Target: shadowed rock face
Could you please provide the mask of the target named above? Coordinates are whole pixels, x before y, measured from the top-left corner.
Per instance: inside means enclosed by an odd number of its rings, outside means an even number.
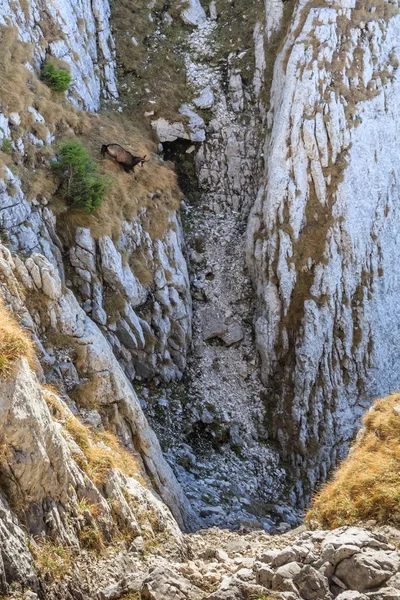
[[[268,119],[272,130],[266,141],[267,155],[263,185],[252,210],[248,228],[248,261],[258,299],[255,325],[258,349],[262,358],[262,378],[270,393],[275,435],[299,479],[298,496],[306,499],[317,482],[325,479],[330,469],[346,451],[361,414],[374,396],[386,393],[398,385],[400,358],[397,341],[399,333],[399,270],[396,229],[399,207],[397,190],[400,165],[397,128],[400,120],[399,105],[398,44],[400,17],[385,18],[381,11],[377,20],[370,12],[362,17],[352,3],[339,2],[329,7],[314,7],[305,1],[299,3],[288,38],[276,63]]]

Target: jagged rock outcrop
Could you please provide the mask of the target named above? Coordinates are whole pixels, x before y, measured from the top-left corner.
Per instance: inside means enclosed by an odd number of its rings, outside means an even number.
[[[25,586],[29,586],[32,590],[37,590],[39,585],[38,579],[33,562],[33,558],[26,545],[26,540],[24,531],[18,522],[18,520],[12,512],[6,499],[2,496],[0,500],[0,531],[1,551],[0,574],[0,590],[2,594],[6,594],[8,590],[8,583],[15,580]]]
[[[73,547],[77,550],[102,538],[110,545],[118,534],[118,528],[132,538],[132,548],[145,549],[144,537],[151,535],[155,544],[160,536],[164,544],[172,544],[176,552],[185,552],[182,536],[174,519],[163,503],[135,479],[117,471],[110,471],[103,483],[95,485],[76,462],[83,454],[68,432],[68,425],[74,417],[56,394],[41,386],[26,360],[22,358],[9,380],[0,382],[0,398],[1,442],[3,450],[0,470],[2,485],[11,503],[13,513],[3,498],[0,511],[2,548],[1,579],[1,591],[7,593],[9,584],[16,582],[24,588],[29,585],[35,590],[39,589],[37,574],[30,552],[36,557],[40,555],[45,536],[57,547]],[[49,408],[62,406],[62,422],[55,421]],[[103,444],[100,448],[111,453],[112,449]],[[24,532],[20,527],[14,515],[17,515]],[[45,594],[45,598],[53,596]]]
[[[183,242],[180,223],[175,215],[171,215],[169,227],[163,239],[152,239],[138,219],[130,223],[123,222],[121,236],[115,244],[108,236],[101,237],[97,244],[91,236],[90,229],[78,227],[75,234],[75,244],[68,250],[72,268],[71,279],[74,286],[79,291],[86,312],[99,324],[128,375],[133,379],[149,379],[158,375],[165,381],[171,381],[182,376],[186,363],[186,356],[191,340],[191,300],[186,262],[182,252]],[[154,291],[150,292],[135,278],[135,266],[131,267],[123,258],[127,256],[131,257],[141,252],[142,270],[147,270],[148,276],[154,278]]]
[[[325,479],[331,467],[345,453],[361,414],[372,398],[398,386],[399,365],[397,283],[399,279],[395,233],[399,207],[397,190],[400,165],[398,147],[399,102],[398,45],[400,21],[396,2],[379,4],[342,1],[320,6],[301,0],[295,12],[289,34],[275,65],[268,124],[273,129],[266,139],[265,185],[261,187],[250,217],[248,231],[248,263],[259,300],[255,324],[257,344],[262,360],[262,378],[269,391],[269,401],[275,435],[298,478],[298,500],[303,503],[317,482]]]
[[[155,490],[170,507],[181,526],[192,527],[196,521],[190,510],[189,505],[172,472],[164,459],[157,439],[147,422],[135,393],[114,355],[110,346],[96,325],[85,313],[70,290],[64,289],[55,267],[41,255],[33,254],[24,262],[18,258],[14,260],[5,247],[1,247],[2,254],[1,271],[2,279],[1,288],[5,298],[16,314],[24,315],[24,320],[35,332],[38,339],[54,339],[50,356],[47,343],[38,345],[50,369],[53,364],[55,381],[63,381],[63,372],[76,378],[74,383],[86,384],[81,391],[83,397],[90,395],[90,404],[98,407],[103,416],[104,423],[112,427],[126,446],[141,456],[147,474]],[[41,300],[30,307],[30,294],[40,294]],[[62,365],[54,359],[63,355]],[[61,336],[62,344],[56,342]]]

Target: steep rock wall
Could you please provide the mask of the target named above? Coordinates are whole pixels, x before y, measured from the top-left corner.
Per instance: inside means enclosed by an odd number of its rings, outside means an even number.
[[[88,228],[77,227],[72,248],[65,248],[57,233],[57,220],[47,196],[28,197],[23,188],[29,175],[24,167],[32,152],[33,156],[32,172],[50,170],[49,158],[40,159],[30,148],[49,148],[55,140],[54,127],[32,105],[18,113],[3,109],[1,116],[1,140],[12,140],[12,160],[3,169],[0,187],[0,231],[10,249],[22,257],[13,259],[7,248],[2,246],[2,292],[8,304],[32,332],[47,380],[53,382],[66,394],[76,391],[76,400],[81,399],[89,419],[116,432],[125,446],[140,456],[152,490],[171,506],[181,527],[194,527],[196,520],[183,493],[163,456],[156,437],[148,425],[135,393],[113,352],[113,348],[130,377],[148,375],[172,379],[182,374],[187,346],[190,340],[190,297],[179,222],[176,213],[172,210],[166,231],[152,238],[142,225],[139,217],[132,222],[122,222],[119,239],[113,241],[105,234],[95,241]],[[102,90],[106,96],[116,95],[112,55],[113,49],[108,20],[109,4],[84,3],[30,5],[24,13],[18,4],[2,4],[0,16],[9,31],[10,23],[17,28],[21,40],[34,43],[33,68],[39,68],[46,51],[70,63],[74,84],[69,97],[77,106],[92,110],[99,107]],[[140,282],[124,258],[141,246],[148,269],[155,281],[153,296]],[[114,314],[107,315],[103,307],[103,286],[118,294],[123,298]],[[44,129],[45,141],[38,139],[32,132],[38,122]],[[77,48],[88,50],[79,60],[74,53]],[[141,317],[133,310],[146,304]],[[13,174],[15,164],[21,167],[19,176]],[[60,112],[68,109],[60,97]],[[28,95],[35,89],[35,74]],[[155,199],[164,198],[161,189]],[[105,59],[107,67],[98,66]],[[33,117],[27,122],[25,112]]]
[[[186,72],[194,96],[190,108],[205,118],[203,138],[197,138],[180,123],[154,122],[161,141],[168,151],[177,137],[187,141],[177,143],[177,163],[181,163],[188,205],[183,218],[189,251],[193,304],[193,353],[189,358],[186,376],[182,384],[146,399],[151,420],[189,497],[207,524],[232,525],[261,521],[267,530],[284,519],[293,523],[297,518],[287,506],[287,475],[281,465],[278,454],[270,442],[268,401],[259,374],[259,361],[253,340],[252,319],[255,309],[252,285],[246,272],[245,255],[246,238],[245,224],[261,183],[268,80],[267,58],[272,61],[274,38],[280,28],[283,12],[283,3],[235,2],[232,8],[221,2],[208,11],[190,33],[185,51]],[[187,165],[193,155],[197,184],[197,195]]]
[[[2,294],[8,304],[34,335],[48,379],[61,381],[66,378],[73,390],[78,384],[89,384],[81,390],[84,397],[90,396],[92,404],[97,410],[88,411],[88,418],[116,432],[123,445],[142,458],[145,471],[154,489],[172,510],[181,526],[190,528],[197,522],[192,514],[189,505],[172,472],[162,456],[158,441],[148,424],[135,393],[114,355],[110,346],[96,325],[87,316],[71,291],[64,288],[56,270],[42,255],[34,254],[22,262],[17,256],[14,260],[9,251],[2,245],[1,256]],[[52,353],[48,354],[40,339],[46,344],[52,339]]]
[[[108,1],[74,0],[70,2],[61,0],[24,2],[15,2],[11,0],[5,0],[0,7],[0,24],[17,27],[21,40],[34,44],[35,67],[39,68],[47,55],[56,57],[66,62],[70,66],[73,83],[69,96],[77,106],[92,110],[99,109],[101,98],[118,98],[115,74],[115,48],[109,24],[110,7]]]
[[[275,434],[299,479],[297,490],[301,503],[346,450],[361,414],[372,397],[398,387],[399,360],[398,341],[400,317],[396,298],[399,292],[398,244],[396,230],[398,219],[398,184],[400,164],[398,151],[400,86],[398,72],[400,19],[397,15],[397,4],[344,1],[321,6],[302,0],[296,11],[290,33],[275,66],[268,123],[272,130],[266,141],[265,184],[261,188],[251,214],[248,229],[248,262],[257,292],[258,306],[255,324],[258,348],[262,358],[262,378],[268,389]]]

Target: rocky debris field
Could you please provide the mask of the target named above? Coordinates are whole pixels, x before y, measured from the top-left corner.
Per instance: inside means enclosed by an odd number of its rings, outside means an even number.
[[[268,443],[269,435],[265,423],[264,414],[266,399],[260,380],[258,359],[255,349],[252,329],[253,293],[243,262],[245,233],[243,224],[238,215],[214,214],[203,204],[186,208],[185,219],[187,249],[191,258],[190,277],[193,302],[193,352],[190,356],[183,381],[151,392],[145,389],[139,390],[139,397],[144,403],[146,415],[160,440],[164,451],[196,513],[203,519],[203,527],[221,526],[237,528],[242,525],[265,529],[270,533],[281,533],[301,522],[288,497],[286,474],[273,447]]]
[[[171,547],[163,554],[156,548],[145,554],[133,547],[129,553],[117,554],[96,562],[91,555],[83,555],[77,560],[78,572],[84,572],[86,581],[84,589],[74,581],[74,576],[67,577],[63,582],[48,587],[46,598],[90,598],[101,600],[132,599],[139,600],[263,600],[274,598],[284,600],[329,600],[335,598],[342,600],[395,600],[400,597],[400,531],[389,526],[377,528],[345,527],[330,531],[308,529],[304,525],[283,535],[272,536],[262,531],[243,533],[214,528],[185,536],[186,548],[185,559]],[[30,591],[24,598],[35,598]]]

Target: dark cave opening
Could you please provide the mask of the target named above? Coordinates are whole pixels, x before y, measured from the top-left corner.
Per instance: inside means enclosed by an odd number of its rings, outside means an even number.
[[[189,203],[194,204],[200,200],[201,195],[198,183],[195,164],[195,157],[198,144],[196,144],[188,140],[178,139],[172,142],[163,142],[163,152],[164,160],[173,162],[176,170],[179,186]]]

